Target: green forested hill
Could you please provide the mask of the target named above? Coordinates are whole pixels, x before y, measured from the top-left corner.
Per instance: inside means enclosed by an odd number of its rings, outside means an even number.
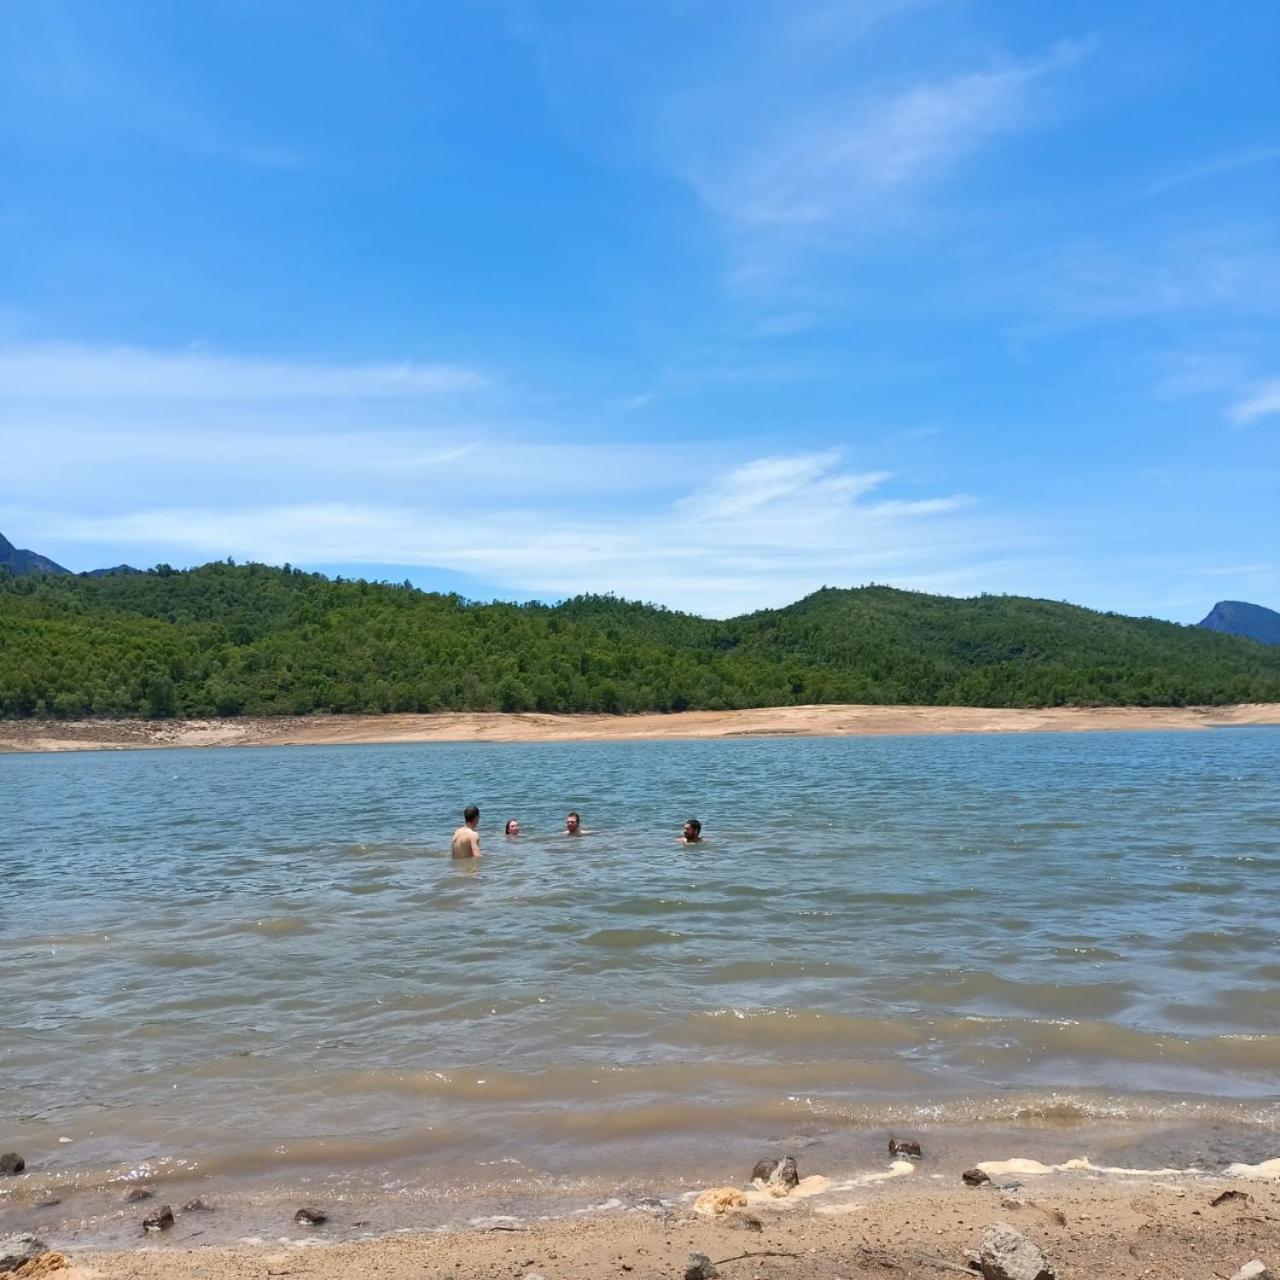
[[[1107,614],[1043,600],[992,596],[958,600],[878,587],[820,591],[789,607],[718,622],[607,597],[579,597],[556,606],[479,604],[399,586],[327,578],[290,569],[216,562],[191,571],[156,570],[99,577],[0,575],[0,716],[177,716],[486,709],[619,712],[849,702],[1015,706],[1077,704],[1175,705],[1280,700],[1280,649],[1196,628]]]

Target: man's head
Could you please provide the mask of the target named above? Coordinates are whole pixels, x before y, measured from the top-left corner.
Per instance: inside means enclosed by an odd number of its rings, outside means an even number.
[[[510,836],[519,835],[521,830],[520,824],[518,820],[513,818],[507,820],[505,828],[505,835]]]
[[[478,822],[480,812],[477,806],[473,805],[468,805],[463,812],[464,823],[469,826],[474,827]]]
[[[580,815],[575,811],[570,811],[566,817],[566,831],[571,834],[578,834],[580,830]]]
[[[685,822],[683,830],[684,838],[686,841],[691,843],[700,841],[701,837],[702,823],[696,819],[690,819]]]

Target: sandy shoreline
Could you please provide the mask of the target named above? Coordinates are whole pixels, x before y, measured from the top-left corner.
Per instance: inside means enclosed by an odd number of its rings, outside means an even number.
[[[712,1219],[682,1209],[672,1212],[635,1210],[500,1229],[400,1236],[331,1245],[294,1227],[280,1239],[201,1248],[189,1229],[193,1217],[181,1215],[169,1238],[128,1251],[73,1252],[67,1280],[244,1280],[291,1275],[323,1280],[376,1275],[382,1280],[539,1276],[549,1280],[630,1276],[631,1280],[680,1280],[691,1252],[703,1253],[718,1264],[722,1280],[829,1280],[843,1276],[937,1276],[959,1273],[990,1223],[1006,1221],[1044,1250],[1060,1277],[1229,1277],[1251,1259],[1280,1262],[1280,1183],[1215,1178],[1098,1176],[1081,1174],[997,1179],[1010,1187],[964,1188],[953,1169],[931,1177],[927,1164],[901,1189],[845,1192],[817,1211],[802,1204],[783,1212],[752,1206],[761,1229],[744,1230],[739,1213]],[[1213,1199],[1232,1187],[1243,1193],[1214,1206]]]
[[[245,718],[180,721],[168,720],[0,721],[0,752],[24,752],[289,745],[342,745],[429,742],[508,742],[666,740],[785,736],[830,736],[1168,730],[1187,731],[1236,726],[1280,725],[1280,704],[1244,704],[1218,707],[1145,708],[1141,707],[1013,709],[917,706],[825,705],[621,716],[478,713],[406,714]]]

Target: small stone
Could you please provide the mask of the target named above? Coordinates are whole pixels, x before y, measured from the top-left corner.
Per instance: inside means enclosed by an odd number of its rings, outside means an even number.
[[[202,1198],[198,1197],[183,1204],[183,1212],[210,1212],[214,1211],[214,1207],[205,1202]]]
[[[154,1192],[151,1188],[140,1186],[134,1186],[124,1196],[124,1203],[136,1203],[145,1201],[154,1197]]]
[[[21,1155],[15,1152],[0,1154],[0,1175],[7,1176],[15,1176],[22,1173],[26,1167],[25,1160]]]
[[[1261,1260],[1253,1260],[1243,1266],[1232,1276],[1230,1280],[1275,1280],[1274,1274]]]
[[[41,1201],[35,1205],[35,1209],[46,1209],[58,1206],[62,1203],[59,1197],[52,1197]]]
[[[889,1142],[889,1155],[919,1159],[923,1156],[922,1148],[919,1142],[911,1140],[900,1140],[890,1137]]]
[[[0,1272],[14,1270],[23,1263],[46,1252],[48,1247],[35,1236],[28,1233],[0,1236]]]
[[[724,1214],[720,1221],[723,1226],[753,1232],[761,1232],[763,1228],[763,1220],[754,1214],[740,1211],[734,1211]]]
[[[767,1182],[780,1163],[779,1159],[761,1158],[754,1167],[751,1176],[751,1181]]]
[[[175,1219],[171,1206],[165,1205],[144,1219],[142,1225],[145,1232],[157,1232],[170,1229],[174,1224]]]
[[[997,1222],[989,1226],[983,1235],[979,1257],[982,1274],[986,1280],[1056,1280],[1056,1272],[1052,1264],[1032,1241],[1007,1223]]]
[[[298,1209],[294,1215],[293,1220],[296,1224],[309,1227],[323,1225],[328,1219],[326,1214],[313,1208],[304,1207]]]
[[[1210,1207],[1217,1207],[1225,1203],[1235,1201],[1248,1202],[1252,1199],[1249,1194],[1237,1189],[1228,1189],[1210,1200]]]
[[[789,1190],[798,1185],[800,1181],[797,1162],[793,1156],[788,1155],[773,1169],[767,1180],[768,1184],[772,1187],[783,1187]]]
[[[697,1252],[691,1252],[688,1256],[688,1260],[684,1275],[686,1280],[713,1280],[719,1273],[717,1268],[707,1255]]]
[[[970,1186],[978,1186],[992,1183],[989,1175],[977,1167],[973,1167],[963,1172],[961,1176],[964,1183]]]

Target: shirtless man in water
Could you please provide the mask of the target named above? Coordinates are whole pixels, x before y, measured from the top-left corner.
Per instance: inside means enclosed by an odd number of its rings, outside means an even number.
[[[566,818],[566,827],[564,835],[572,837],[580,836],[586,833],[581,824],[580,815],[575,811],[570,811]]]
[[[477,806],[471,805],[463,810],[464,825],[456,829],[452,837],[451,854],[454,859],[481,858],[481,854],[477,829],[480,814]]]

